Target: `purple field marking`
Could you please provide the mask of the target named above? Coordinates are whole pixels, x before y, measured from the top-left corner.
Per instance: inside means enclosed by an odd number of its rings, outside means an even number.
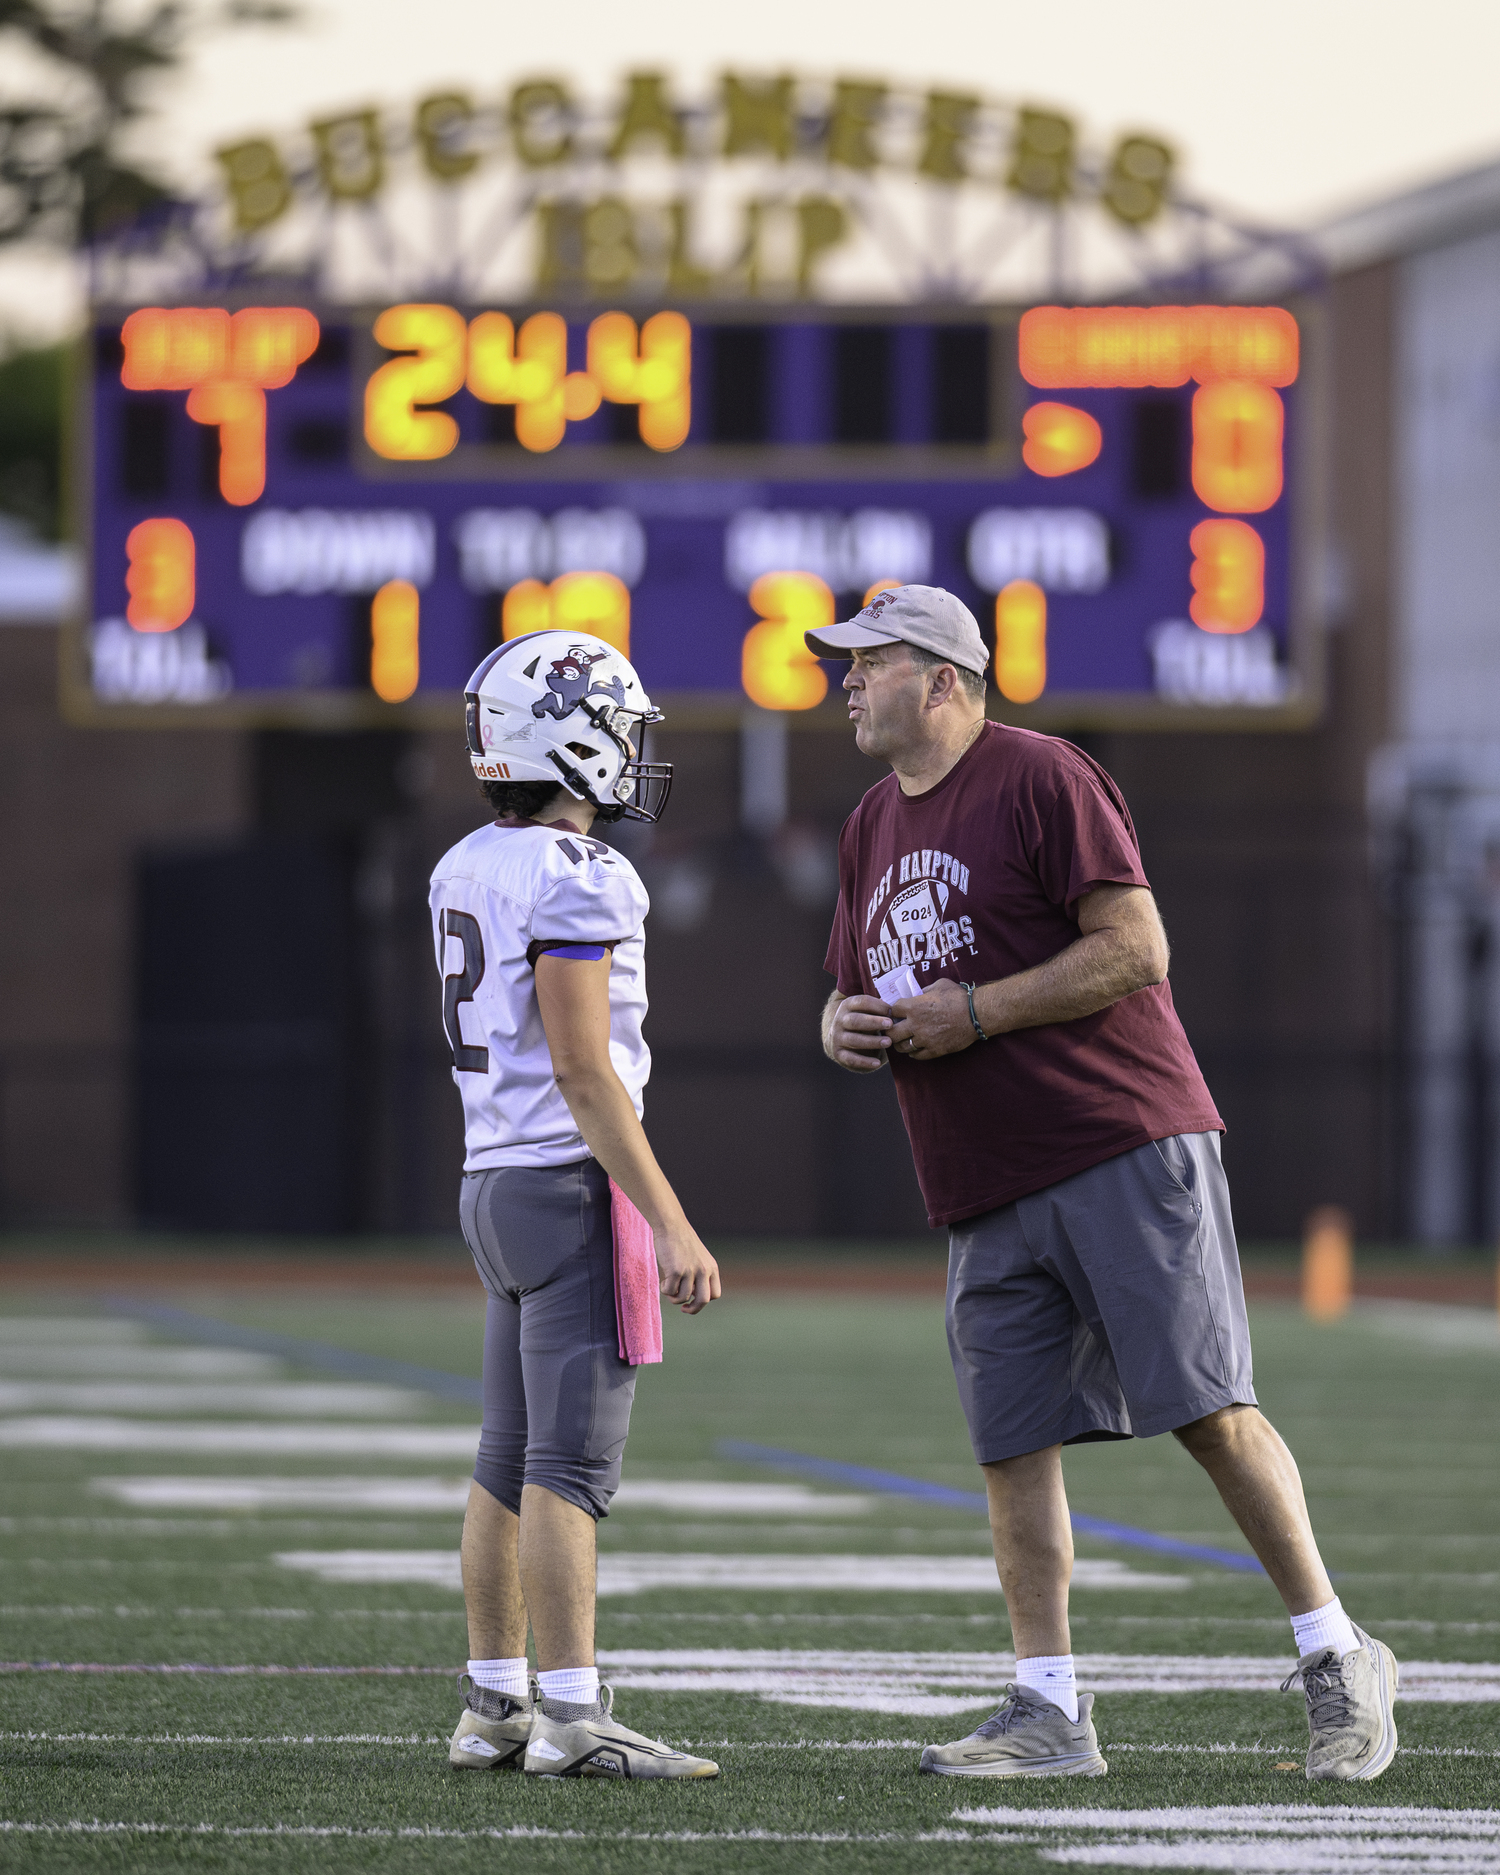
[[[715,1448],[721,1457],[799,1473],[825,1482],[845,1484],[988,1515],[987,1499],[981,1494],[889,1472],[738,1440],[719,1440]],[[1257,1558],[1207,1545],[1201,1545],[1074,1512],[1071,1516],[1072,1527],[1079,1535],[1186,1559],[1207,1562],[1239,1572],[1264,1574]]]

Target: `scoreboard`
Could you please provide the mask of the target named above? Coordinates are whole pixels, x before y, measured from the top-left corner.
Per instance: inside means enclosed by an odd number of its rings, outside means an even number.
[[[994,705],[1013,720],[1157,724],[1307,721],[1314,664],[1293,602],[1302,352],[1299,321],[1282,306],[837,307],[623,310],[409,303],[354,310],[287,303],[143,306],[98,316],[91,335],[83,444],[91,565],[87,605],[64,666],[68,713],[92,721],[214,719],[293,724],[448,722],[469,671],[499,639],[550,625],[593,632],[628,650],[652,696],[698,720],[729,720],[748,703],[788,712],[833,712],[840,668],[810,658],[802,631],[850,615],[881,586],[915,581],[950,587],[972,607],[993,647]]]

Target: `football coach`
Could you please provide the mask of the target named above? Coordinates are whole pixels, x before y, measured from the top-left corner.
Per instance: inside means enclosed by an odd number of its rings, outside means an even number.
[[[840,1068],[868,1075],[889,1064],[931,1222],[950,1229],[947,1331],[962,1407],[986,1485],[996,1561],[1009,1612],[1018,1667],[1000,1709],[969,1738],[923,1750],[922,1770],[949,1775],[1101,1775],[1106,1769],[1091,1718],[1092,1695],[1077,1696],[1067,1614],[1073,1550],[1061,1459],[1064,1444],[1172,1433],[1206,1471],[1288,1608],[1309,1715],[1309,1779],[1373,1779],[1396,1750],[1394,1656],[1345,1615],[1318,1554],[1294,1457],[1256,1405],[1245,1304],[1220,1149],[1222,1124],[1171,1002],[1166,939],[1125,802],[1109,774],[1068,741],[985,720],[986,648],[972,613],[948,591],[908,584],[878,594],[852,621],[805,635],[816,656],[851,660],[844,684],[858,749],[892,768],[848,818],[839,846],[839,900],[826,966],[838,983],[822,1015],[823,1049]]]

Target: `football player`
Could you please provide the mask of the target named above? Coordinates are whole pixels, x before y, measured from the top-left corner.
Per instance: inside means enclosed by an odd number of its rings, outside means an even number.
[[[652,1230],[661,1295],[692,1316],[721,1294],[718,1271],[654,1158],[639,1118],[651,1059],[643,1038],[645,890],[627,859],[593,834],[594,823],[658,819],[670,792],[671,766],[638,759],[644,725],[661,720],[626,657],[589,634],[544,631],[506,642],[475,670],[465,693],[469,759],[496,817],[447,852],[432,876],[430,899],[446,1030],[466,1120],[461,1226],[487,1292],[482,1429],[460,1552],[470,1644],[464,1706],[448,1761],[460,1769],[517,1766],[534,1775],[709,1778],[719,1769],[618,1724],[594,1662],[595,1527],[617,1489],[637,1373],[621,1353],[629,1293],[617,1312],[611,1181],[630,1199]],[[527,1678],[527,1621],[537,1646],[538,1681]],[[659,1333],[657,1303],[647,1288],[650,1328]]]

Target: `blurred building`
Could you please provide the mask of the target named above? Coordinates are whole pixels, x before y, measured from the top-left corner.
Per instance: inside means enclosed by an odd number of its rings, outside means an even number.
[[[1328,554],[1311,568],[1329,623],[1326,715],[1313,730],[1076,734],[1125,788],[1174,945],[1173,992],[1230,1129],[1225,1152],[1245,1237],[1290,1236],[1315,1202],[1348,1204],[1363,1234],[1456,1244],[1500,1230],[1496,892],[1500,890],[1499,545],[1491,517],[1500,482],[1500,165],[1387,203],[1324,230]],[[430,864],[481,817],[458,733],[67,729],[58,719],[56,619],[66,596],[67,564],[10,535],[0,545],[0,861],[7,884],[0,921],[7,990],[0,1027],[0,1214],[7,1226],[142,1223],[227,1231],[450,1230],[462,1139],[440,1024],[424,894]],[[889,1083],[839,1074],[816,1044],[837,826],[877,774],[841,733],[748,713],[741,731],[668,728],[660,747],[680,768],[664,826],[630,848],[653,894],[650,1128],[662,1160],[700,1226],[711,1233],[913,1234],[925,1225]]]
[[[1372,852],[1390,936],[1391,1109],[1388,1123],[1390,1212],[1401,1233],[1434,1244],[1493,1241],[1500,1228],[1500,761],[1500,550],[1493,519],[1500,493],[1500,166],[1492,165],[1373,207],[1327,231],[1330,257],[1387,334],[1377,361],[1391,406],[1385,472],[1390,521],[1384,544],[1384,580],[1392,599],[1384,661],[1382,738],[1367,771]]]

